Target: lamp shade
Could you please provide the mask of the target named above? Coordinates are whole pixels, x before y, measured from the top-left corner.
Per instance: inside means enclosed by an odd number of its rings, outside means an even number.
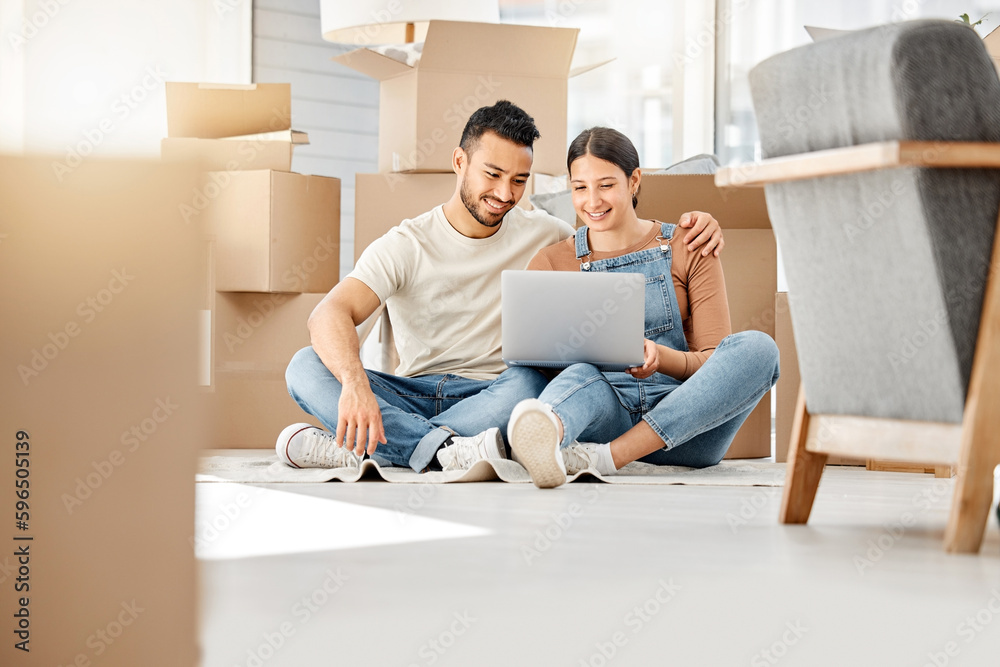
[[[362,45],[402,43],[408,41],[423,41],[429,20],[444,20],[499,23],[498,0],[321,0],[321,28],[325,41]],[[413,25],[411,39],[407,39],[407,25]]]

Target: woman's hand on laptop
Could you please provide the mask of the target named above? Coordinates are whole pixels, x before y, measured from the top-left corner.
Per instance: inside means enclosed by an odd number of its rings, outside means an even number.
[[[375,452],[378,444],[386,442],[381,412],[376,397],[366,383],[365,386],[344,385],[338,404],[338,422],[336,436],[337,443],[342,443],[360,457],[366,452],[370,455]]]
[[[644,362],[642,366],[627,368],[626,372],[638,379],[644,379],[650,377],[653,373],[657,371],[659,364],[659,353],[657,344],[648,339],[644,339]]]
[[[691,230],[682,238],[684,242],[692,252],[700,248],[702,256],[708,256],[712,251],[717,258],[723,249],[725,243],[720,224],[711,214],[698,211],[693,211],[682,214],[677,224],[682,228]]]

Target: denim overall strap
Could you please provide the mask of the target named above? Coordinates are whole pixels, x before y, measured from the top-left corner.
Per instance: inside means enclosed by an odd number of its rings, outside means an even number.
[[[676,229],[676,225],[671,223],[661,223],[661,230],[660,235],[663,239],[668,241],[671,239],[675,229]]]
[[[582,261],[581,270],[586,271],[590,270],[590,264],[589,257],[591,253],[589,246],[587,234],[588,228],[585,226],[578,229],[575,234],[575,244],[576,258]]]
[[[688,351],[672,276],[672,249],[670,242],[677,226],[670,223],[660,223],[659,246],[605,259],[593,260],[589,258],[590,248],[586,241],[585,228],[578,230],[576,236],[576,250],[583,271],[641,273],[646,277],[645,301],[646,322],[644,336],[655,342],[682,351]]]

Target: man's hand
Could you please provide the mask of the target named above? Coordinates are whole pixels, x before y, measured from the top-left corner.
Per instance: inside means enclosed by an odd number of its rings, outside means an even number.
[[[355,454],[360,457],[366,452],[370,455],[374,453],[379,443],[385,444],[386,440],[382,420],[381,412],[374,394],[366,384],[349,387],[344,385],[338,405],[338,422],[336,434],[337,443],[349,449],[353,449]]]
[[[720,225],[712,215],[704,212],[694,211],[682,214],[677,225],[683,228],[691,230],[684,237],[683,242],[688,245],[689,250],[693,251],[700,247],[702,256],[708,256],[714,249],[714,256],[719,257],[725,243]]]
[[[642,366],[629,368],[625,371],[637,379],[644,379],[649,377],[658,369],[659,361],[658,346],[652,341],[645,338],[644,345],[644,362]]]

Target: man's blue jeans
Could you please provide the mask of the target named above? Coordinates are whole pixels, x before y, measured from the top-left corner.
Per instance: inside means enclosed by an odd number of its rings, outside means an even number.
[[[496,380],[473,380],[454,375],[429,375],[407,378],[369,370],[365,370],[381,411],[387,442],[379,445],[373,458],[381,463],[410,467],[419,472],[426,468],[439,448],[452,433],[462,436],[472,436],[492,427],[499,427],[505,438],[508,420],[513,407],[521,400],[538,397],[548,380],[536,370],[527,368],[508,368]],[[341,385],[310,346],[295,353],[286,371],[286,381],[290,395],[306,412],[314,416],[331,432],[336,432]]]
[[[623,372],[603,373],[591,364],[576,364],[567,368],[546,387],[538,398],[551,406],[564,425],[564,437],[560,447],[568,447],[574,440],[602,443],[616,439],[643,419],[663,441],[664,447],[639,460],[658,465],[676,465],[700,468],[717,464],[722,460],[738,430],[762,397],[779,378],[778,348],[768,335],[757,331],[744,331],[725,337],[700,370],[683,382],[659,373],[645,380],[638,380]]]

